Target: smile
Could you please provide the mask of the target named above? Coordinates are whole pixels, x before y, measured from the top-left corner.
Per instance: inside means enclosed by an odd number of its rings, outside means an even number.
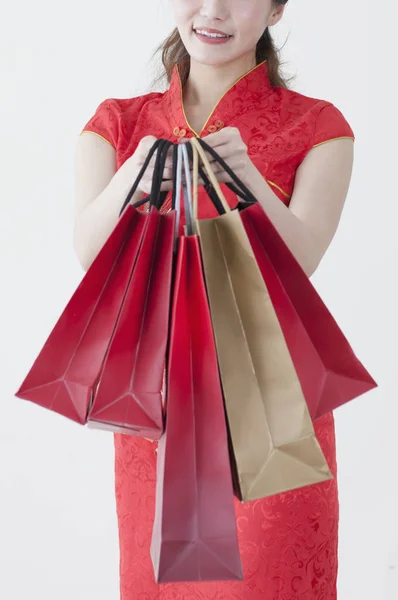
[[[221,31],[211,29],[203,28],[198,28],[193,30],[196,36],[201,42],[205,44],[216,45],[220,45],[228,43],[233,37],[233,36],[225,33]]]
[[[227,34],[219,33],[215,33],[209,32],[205,30],[201,29],[195,29],[194,31],[198,34],[210,38],[228,38],[233,37]]]

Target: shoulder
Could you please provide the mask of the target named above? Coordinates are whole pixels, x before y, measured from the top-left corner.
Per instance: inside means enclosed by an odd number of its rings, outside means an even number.
[[[330,101],[323,99],[311,97],[289,89],[282,88],[278,88],[277,95],[282,109],[288,116],[288,120],[291,125],[296,124],[301,126],[306,135],[310,147],[319,145],[328,141],[332,141],[336,139],[346,138],[355,139],[353,130],[349,122],[346,117],[340,109]]]
[[[155,103],[162,101],[164,94],[159,92],[152,92],[143,95],[131,98],[108,98],[104,100],[97,106],[92,115],[81,130],[81,134],[86,133],[92,133],[101,137],[116,149],[119,145],[122,137],[126,128],[132,130],[141,113],[146,107],[151,106]]]

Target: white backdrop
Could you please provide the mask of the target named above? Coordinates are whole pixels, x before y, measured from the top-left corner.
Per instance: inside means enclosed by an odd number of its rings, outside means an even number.
[[[6,600],[118,600],[118,554],[113,479],[113,447],[111,434],[88,431],[13,396],[82,275],[72,247],[73,162],[77,134],[102,100],[108,97],[126,97],[144,92],[153,75],[146,64],[151,52],[172,26],[167,0],[148,0],[138,3],[115,0],[111,3],[70,0],[66,3],[22,0],[8,6],[0,40],[1,82],[1,261],[0,542],[0,597]],[[338,234],[313,280],[359,355],[379,383],[379,389],[337,411],[341,504],[339,600],[394,600],[398,599],[397,435],[397,322],[396,261],[397,253],[394,144],[396,132],[394,97],[388,93],[390,80],[388,39],[393,40],[393,18],[371,35],[370,18],[376,17],[362,0],[323,2],[291,0],[283,23],[274,30],[281,45],[289,37],[283,51],[288,73],[297,75],[295,90],[334,102],[346,115],[356,134],[355,168],[349,197]],[[377,5],[377,15],[387,15],[395,2],[384,0]]]

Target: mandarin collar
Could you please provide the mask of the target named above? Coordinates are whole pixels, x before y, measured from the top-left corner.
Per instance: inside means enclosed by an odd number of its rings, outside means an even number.
[[[273,90],[269,78],[267,62],[264,61],[243,75],[221,96],[208,118],[201,132],[195,132],[188,123],[183,106],[183,91],[178,66],[174,66],[169,88],[166,93],[169,105],[173,135],[177,137],[195,136],[202,137],[231,124],[231,119],[235,119],[252,110]]]

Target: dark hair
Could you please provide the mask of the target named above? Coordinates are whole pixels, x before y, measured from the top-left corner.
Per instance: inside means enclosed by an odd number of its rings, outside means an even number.
[[[176,27],[157,50],[155,54],[160,53],[164,71],[157,80],[161,80],[165,76],[169,83],[175,66],[178,65],[181,79],[183,86],[188,78],[190,67],[190,57],[184,45],[177,28]],[[275,44],[268,27],[267,27],[257,44],[256,53],[256,63],[259,64],[264,61],[267,61],[268,72],[271,85],[287,88],[290,80],[285,78],[281,72],[281,68],[282,64],[279,55],[279,51]],[[275,6],[287,4],[288,0],[272,0]]]

